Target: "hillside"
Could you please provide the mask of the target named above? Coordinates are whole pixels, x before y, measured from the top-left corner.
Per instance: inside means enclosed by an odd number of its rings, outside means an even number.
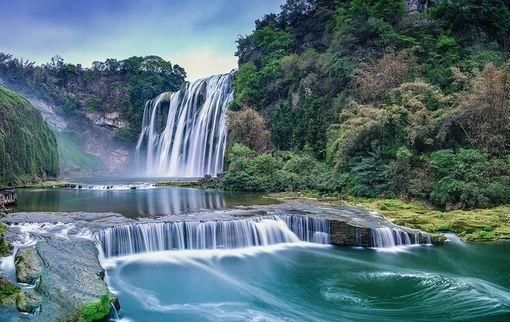
[[[57,175],[59,162],[56,139],[52,131],[41,115],[26,99],[0,85],[0,186],[11,186],[20,183],[46,179]]]
[[[125,171],[130,153],[139,134],[145,102],[162,92],[178,90],[184,81],[186,74],[182,68],[156,56],[132,57],[124,60],[108,59],[104,62],[95,61],[90,68],[67,63],[59,56],[55,56],[49,63],[40,65],[21,59],[15,58],[8,54],[0,53],[0,83],[26,97],[42,114],[44,118],[56,132],[60,150],[62,175],[66,176],[108,174]]]
[[[257,21],[254,32],[238,39],[239,72],[234,83],[236,95],[230,122],[231,142],[228,171],[222,184],[226,189],[268,191],[314,190],[324,193],[426,199],[442,209],[484,207],[510,202],[510,64],[509,60],[510,14],[508,1],[408,1],[396,0],[384,1],[288,0],[279,14],[268,15]],[[241,129],[253,127],[253,118],[264,129],[254,136]]]

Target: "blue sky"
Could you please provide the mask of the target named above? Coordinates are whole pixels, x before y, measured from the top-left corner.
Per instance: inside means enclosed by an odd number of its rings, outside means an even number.
[[[95,60],[110,58],[124,59],[131,56],[157,55],[185,67],[190,80],[217,73],[227,72],[236,67],[235,42],[238,36],[249,33],[254,27],[254,21],[267,13],[279,11],[279,7],[285,0],[104,0],[0,0],[0,50],[39,63],[48,62],[53,55],[58,54],[64,58],[66,62],[82,64],[87,67]]]

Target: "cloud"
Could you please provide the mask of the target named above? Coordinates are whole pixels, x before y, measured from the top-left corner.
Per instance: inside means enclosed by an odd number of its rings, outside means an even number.
[[[67,63],[78,63],[89,67],[93,61],[109,58],[123,59],[132,56],[159,55],[185,68],[191,80],[215,73],[225,73],[236,67],[235,42],[238,36],[246,34],[253,30],[255,20],[272,11],[276,11],[285,0],[153,0],[85,0],[81,1],[63,0],[0,0],[0,50],[39,63],[45,63],[55,54],[62,56]]]
[[[225,52],[215,49],[206,47],[204,48],[193,49],[182,51],[167,58],[173,63],[176,63],[183,67],[186,71],[188,76],[187,79],[191,81],[211,75],[216,74],[227,73],[236,68],[237,66],[237,58],[230,52]]]

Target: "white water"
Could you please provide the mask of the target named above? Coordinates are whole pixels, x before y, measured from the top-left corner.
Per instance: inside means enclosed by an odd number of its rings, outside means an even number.
[[[227,135],[226,120],[227,109],[233,98],[233,91],[231,86],[232,74],[223,74],[201,79],[191,83],[186,83],[180,91],[171,94],[164,93],[146,103],[142,124],[142,128],[136,148],[135,158],[137,171],[142,171],[141,175],[161,177],[200,177],[207,175],[215,176],[223,170],[224,156]],[[162,132],[157,126],[163,122],[165,124]]]
[[[190,222],[170,222],[137,224],[111,227],[99,232],[96,237],[102,249],[104,257],[125,256],[139,253],[154,252],[169,250],[200,249],[232,249],[259,246],[265,246],[284,243],[299,243],[303,241],[324,244],[329,244],[329,222],[325,219],[286,215],[282,216],[254,217],[250,218],[224,221]]]
[[[380,228],[372,228],[371,231],[372,239],[372,243],[373,247],[380,248],[392,248],[400,246],[407,246],[412,245],[419,244],[419,232],[412,235],[412,241],[408,232],[396,228],[382,227]]]

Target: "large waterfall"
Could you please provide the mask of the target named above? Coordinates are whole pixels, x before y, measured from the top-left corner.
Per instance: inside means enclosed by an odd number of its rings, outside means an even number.
[[[324,244],[329,244],[329,223],[327,219],[288,215],[268,216],[222,221],[190,222],[174,222],[144,223],[111,227],[99,232],[96,236],[105,257],[122,256],[140,253],[170,250],[197,249],[230,249],[257,246],[264,246],[282,243],[296,243],[302,241]]]
[[[223,170],[224,156],[227,135],[226,122],[226,112],[233,98],[233,92],[231,84],[233,74],[223,74],[201,79],[191,83],[186,83],[181,90],[175,93],[164,93],[146,103],[143,118],[141,131],[137,145],[135,155],[137,170],[141,171],[143,175],[163,177],[200,177],[206,175],[215,176]]]

